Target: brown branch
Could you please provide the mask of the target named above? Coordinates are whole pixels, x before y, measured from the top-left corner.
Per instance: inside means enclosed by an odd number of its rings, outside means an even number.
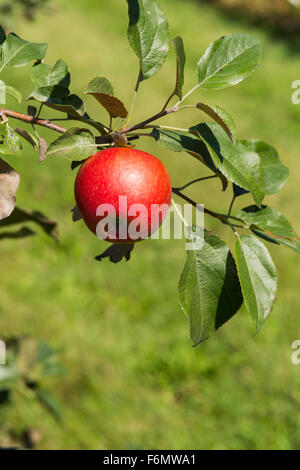
[[[198,209],[198,204],[190,198],[184,194],[179,190],[178,189],[173,187],[172,190],[173,193],[180,197],[184,200],[192,205]],[[203,206],[204,213],[205,213],[219,220],[224,224],[227,224],[226,215],[225,217],[221,214],[216,213],[204,207]]]
[[[233,225],[229,222],[229,218],[236,221],[243,222],[240,218],[232,216],[233,215],[223,214],[217,213],[208,209],[204,206],[203,209],[204,213],[209,215],[212,217],[217,219],[224,224],[232,227],[236,227],[245,228],[244,226],[237,225]],[[202,207],[198,207],[200,206],[193,200],[181,192],[181,190],[177,188],[172,187],[172,192],[183,199],[184,200],[194,206],[197,210],[202,211]]]
[[[42,126],[62,134],[66,132],[66,128],[58,125],[48,120],[37,118],[33,116],[23,114],[0,107],[0,112],[4,118],[6,116],[30,124]]]

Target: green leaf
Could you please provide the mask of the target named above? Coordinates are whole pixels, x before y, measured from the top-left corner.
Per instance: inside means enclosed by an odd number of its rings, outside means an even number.
[[[56,86],[42,87],[36,90],[30,95],[28,99],[37,101],[47,106],[60,112],[65,113],[74,120],[80,121],[88,124],[96,128],[102,135],[107,134],[107,131],[101,123],[93,121],[85,112],[82,100],[76,94],[70,94],[69,89],[59,85],[54,85]]]
[[[242,220],[257,234],[260,233],[256,231],[264,231],[269,241],[272,241],[288,247],[300,254],[300,239],[288,221],[281,213],[276,210],[266,206],[262,206],[262,209],[254,205],[246,207],[235,215]]]
[[[256,326],[257,333],[272,310],[273,305],[276,300],[277,282],[276,269],[272,259],[267,249],[263,243],[255,237],[251,235],[244,235],[238,236],[236,233],[236,238],[235,253],[239,277],[246,307],[252,318]]]
[[[289,169],[281,163],[277,152],[275,148],[264,142],[256,140],[244,140],[240,142],[250,151],[256,152],[260,157],[263,168],[264,178],[265,194],[274,194],[280,191],[285,184],[289,175]]]
[[[19,103],[21,103],[22,99],[22,94],[18,90],[13,87],[9,86],[6,85],[5,88],[6,94],[12,97]]]
[[[192,127],[191,130],[199,135],[213,155],[215,164],[227,179],[239,186],[250,191],[257,205],[260,205],[265,195],[263,174],[263,170],[260,158],[257,153],[247,148],[240,142],[233,144],[224,131],[218,124],[212,123],[204,123]]]
[[[89,82],[86,93],[101,93],[113,96],[114,95],[113,88],[109,80],[104,77],[95,77],[94,79]]]
[[[46,54],[47,48],[47,44],[43,43],[31,43],[27,41],[22,39],[18,36],[11,32],[7,37],[5,42],[2,45],[1,52],[2,50],[2,64],[0,69],[0,73],[6,66],[13,66],[18,67],[23,66],[29,63],[34,60],[42,60]]]
[[[172,40],[172,44],[174,48],[176,56],[176,82],[175,86],[174,95],[178,96],[179,99],[183,98],[182,97],[182,90],[184,82],[184,70],[186,58],[185,54],[184,45],[182,38],[179,35]]]
[[[166,17],[164,13],[154,0],[127,0],[128,6],[129,23],[128,32],[128,39],[131,47],[140,60],[140,70],[142,74],[142,79],[148,79],[154,75],[161,67],[166,58],[169,49],[168,30],[168,25]]]
[[[218,171],[205,145],[198,137],[193,135],[189,133],[169,130],[154,128],[151,133],[155,139],[158,144],[167,149],[176,152],[187,152],[195,156],[214,172],[217,173]]]
[[[225,36],[216,41],[209,46],[204,55],[199,61],[197,65],[198,81],[200,87],[208,89],[222,89],[236,84],[245,79],[248,75],[254,71],[261,59],[261,45],[260,41],[253,37],[245,34],[232,34],[234,35]]]
[[[73,115],[77,117],[82,118],[84,114],[84,105],[81,99],[76,95],[70,93],[68,88],[58,85],[43,87],[36,90],[30,95],[28,99],[37,101],[44,104],[49,107],[58,111]]]
[[[70,74],[67,67],[66,63],[62,60],[58,60],[52,68],[50,65],[43,63],[38,63],[34,64],[31,70],[31,79],[36,88],[59,85],[67,88],[70,84]]]
[[[0,24],[0,45],[1,45],[5,42],[6,38],[6,35],[4,30]]]
[[[39,380],[47,377],[62,376],[65,374],[65,370],[64,366],[59,363],[58,360],[57,351],[55,350],[44,341],[38,341],[36,349],[36,365],[38,366]]]
[[[62,416],[60,408],[56,399],[49,390],[42,388],[39,387],[35,389],[35,393],[37,398],[40,403],[57,421],[61,422],[62,418]]]
[[[47,152],[47,156],[62,157],[72,160],[75,159],[80,160],[87,157],[93,155],[97,151],[97,147],[95,143],[95,139],[92,133],[87,129],[75,128],[71,128],[56,140],[50,144]]]
[[[234,144],[234,137],[236,133],[235,123],[229,114],[222,108],[218,106],[211,106],[204,103],[197,103],[195,107],[201,110],[209,116],[222,127],[222,128],[227,134]]]
[[[21,149],[22,149],[19,136],[18,135],[8,124],[7,122],[0,122],[0,154],[11,155],[20,155]]]
[[[194,249],[187,250],[187,258],[185,266],[179,282],[178,292],[180,303],[184,312],[190,320],[191,337],[196,345],[205,340],[234,315],[241,307],[243,300],[241,289],[234,260],[225,242],[221,240],[210,232],[206,231],[202,248],[196,246],[197,240],[196,235],[190,243],[194,244]]]
[[[4,219],[10,215],[14,209],[16,204],[16,193],[19,185],[20,179],[19,175],[10,165],[0,158],[0,216],[0,220]]]
[[[0,102],[1,104],[5,104],[6,100],[6,95],[8,95],[14,98],[19,103],[21,103],[22,99],[22,94],[17,90],[13,87],[6,85],[1,79],[0,82],[0,100],[3,95],[4,99],[4,102],[2,103]]]
[[[222,183],[223,190],[225,190],[227,186],[227,180],[217,168],[215,165],[207,148],[203,141],[196,136],[190,133],[181,132],[156,128],[155,127],[151,133],[159,145],[172,151],[179,152],[186,152],[200,161],[212,171],[219,176]]]
[[[120,117],[124,119],[127,117],[128,113],[123,103],[117,98],[113,96],[113,89],[111,84],[106,78],[102,77],[96,77],[88,84],[88,89],[85,93],[93,96],[108,112],[112,118]]]

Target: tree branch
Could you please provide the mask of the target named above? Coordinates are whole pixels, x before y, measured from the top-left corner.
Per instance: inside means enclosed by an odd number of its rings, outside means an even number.
[[[30,124],[42,126],[62,134],[66,132],[66,128],[58,125],[48,120],[42,119],[32,116],[23,114],[0,107],[0,112],[3,117],[7,116],[21,121]]]
[[[221,214],[214,212],[210,210],[205,207],[203,207],[203,209],[204,213],[209,215],[217,219],[226,225],[231,225],[228,219],[231,219],[236,220],[242,222],[240,218],[234,217],[230,215]],[[177,188],[172,187],[172,192],[178,196],[198,209],[198,204],[193,200],[184,194]]]

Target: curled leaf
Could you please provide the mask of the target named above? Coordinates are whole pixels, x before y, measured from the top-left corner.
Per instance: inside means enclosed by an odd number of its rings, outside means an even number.
[[[85,93],[93,96],[108,112],[111,117],[114,118],[118,117],[125,118],[127,117],[128,113],[123,103],[117,98],[113,96],[113,89],[110,83],[106,78],[102,77],[96,77],[89,83],[87,91]]]
[[[1,104],[5,104],[6,102],[6,97],[7,95],[12,97],[19,103],[21,103],[22,97],[22,95],[18,90],[11,86],[6,85],[1,79],[0,81],[0,102]]]
[[[15,132],[25,139],[34,149],[35,150],[37,150],[38,145],[36,137],[29,133],[29,132],[22,128],[15,128]]]
[[[174,95],[178,96],[179,99],[183,98],[182,97],[182,90],[184,82],[184,70],[186,58],[185,53],[183,41],[181,37],[177,36],[172,40],[172,44],[174,48],[176,56],[176,82],[175,86]]]
[[[20,179],[19,175],[10,165],[0,158],[0,220],[7,218],[11,214],[15,207],[16,203],[16,193],[19,185]]]
[[[131,253],[134,247],[134,244],[113,244],[108,248],[101,254],[95,257],[96,261],[100,261],[104,258],[108,257],[111,262],[116,263],[120,262],[123,258],[125,258],[127,262],[131,257]]]
[[[40,136],[38,136],[39,148],[39,162],[41,163],[47,156],[47,152],[48,146],[46,140]]]
[[[72,218],[73,222],[76,222],[83,218],[82,217],[76,204],[72,210],[71,209],[72,214]]]
[[[218,106],[211,106],[204,103],[198,102],[195,107],[201,110],[209,116],[217,123],[220,125],[227,134],[232,142],[234,143],[235,125],[233,120],[226,111]]]

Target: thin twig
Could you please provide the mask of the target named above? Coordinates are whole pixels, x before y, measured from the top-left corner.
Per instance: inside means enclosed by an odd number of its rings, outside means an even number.
[[[233,194],[233,197],[230,204],[228,211],[228,216],[231,216],[232,209],[236,198],[236,196],[237,195]]]
[[[65,133],[67,129],[52,122],[50,120],[42,119],[28,115],[23,114],[0,107],[0,112],[4,114],[6,116],[25,122],[29,124],[33,124],[48,128],[49,129],[53,130],[62,134]]]
[[[182,193],[181,191],[176,188],[172,188],[172,192],[181,198],[195,207],[199,210],[199,205],[193,200],[187,196]],[[204,207],[203,209],[204,213],[205,213],[219,220],[224,224],[227,224],[227,216],[222,215],[224,214],[219,214],[212,211]]]
[[[211,179],[216,178],[219,176],[217,175],[210,175],[212,176],[203,177],[195,179],[180,187],[173,188],[179,191],[181,191],[185,189],[191,185],[198,182],[207,180]]]
[[[190,90],[177,102],[175,106],[177,106],[177,107],[187,98],[201,85],[199,84],[198,84]]]
[[[238,227],[238,226],[239,225],[234,225],[230,223],[228,219],[232,219],[240,222],[244,222],[242,220],[236,217],[229,215],[229,216],[225,214],[217,213],[208,209],[205,207],[203,207],[203,211],[207,214],[216,219],[220,220],[223,224],[232,226],[231,227],[231,228],[235,226]],[[187,202],[194,206],[198,210],[202,211],[202,207],[201,205],[201,209],[199,208],[199,204],[198,204],[193,200],[189,197],[184,194],[179,190],[178,189],[173,187],[172,190],[173,193],[180,197]],[[246,228],[243,226],[239,226],[241,228]]]
[[[42,103],[41,102],[38,112],[35,117],[38,118],[40,117],[40,114],[42,110],[44,104]]]
[[[139,73],[135,87],[129,111],[128,116],[126,123],[124,127],[128,127],[129,123],[131,119],[135,103],[136,99],[140,84],[143,80],[143,75],[141,71],[139,69]]]
[[[128,137],[149,137],[153,138],[155,137],[151,134],[153,133],[144,133],[140,132],[142,133],[138,132],[140,133],[128,134]]]
[[[142,127],[145,129],[149,128],[154,129],[152,128],[167,130],[171,130],[180,132],[184,132],[189,133],[190,131],[189,129],[185,128],[181,128],[169,126],[161,125],[146,125]]]
[[[167,100],[162,109],[164,111],[167,107],[173,97],[176,96],[176,92],[175,91],[173,92],[172,93]]]

